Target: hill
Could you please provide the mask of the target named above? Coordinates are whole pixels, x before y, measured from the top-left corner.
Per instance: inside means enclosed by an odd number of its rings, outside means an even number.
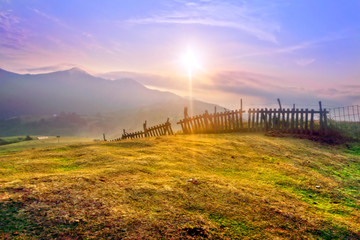
[[[35,115],[61,113],[61,111],[68,112],[75,112],[79,114],[86,114],[90,115],[98,113],[103,113],[145,106],[165,101],[181,100],[182,98],[168,92],[162,92],[148,89],[142,85],[131,79],[121,79],[112,81],[101,78],[95,77],[78,68],[73,68],[69,70],[54,72],[45,74],[23,75],[7,72],[3,70],[0,71],[0,107],[0,118],[27,115]]]
[[[188,136],[182,135],[152,138],[129,141],[74,144],[49,148],[31,149],[14,153],[3,152],[0,158],[0,236],[4,238],[79,239],[119,238],[128,239],[295,239],[360,239],[360,165],[359,146],[354,143],[346,148],[323,145],[309,141],[290,138],[273,138],[255,134],[241,134],[198,135]]]
[[[143,121],[148,120],[149,124],[157,124],[166,121],[167,117],[173,117],[175,122],[179,119],[184,107],[189,105],[189,100],[172,93],[149,89],[132,79],[126,78],[111,80],[93,76],[78,68],[73,68],[69,70],[42,74],[17,74],[0,69],[0,136],[25,135],[23,134],[38,135],[98,136],[105,132],[117,136],[123,128],[132,129],[142,126]],[[195,100],[193,104],[195,113],[201,113],[207,110],[213,110],[215,105]],[[62,112],[62,117],[57,116]]]

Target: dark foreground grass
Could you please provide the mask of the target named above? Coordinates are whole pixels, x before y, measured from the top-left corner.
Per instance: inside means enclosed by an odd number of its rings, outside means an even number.
[[[335,147],[300,139],[267,137],[255,134],[218,135],[176,136],[105,143],[90,143],[29,150],[13,153],[7,153],[0,156],[0,238],[27,239],[97,239],[101,238],[124,239],[360,239],[360,157],[356,150],[352,151],[344,147]]]

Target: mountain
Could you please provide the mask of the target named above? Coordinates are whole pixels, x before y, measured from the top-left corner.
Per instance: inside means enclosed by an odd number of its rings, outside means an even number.
[[[93,76],[77,68],[68,70],[43,74],[29,75],[30,74],[21,75],[1,70],[0,77],[0,118],[4,118],[22,115],[52,114],[64,111],[76,112],[82,114],[95,114],[99,112],[106,112],[117,111],[123,109],[131,109],[170,100],[181,100],[182,98],[168,92],[162,92],[148,89],[134,80],[128,79],[122,79],[111,81],[101,78]]]
[[[50,116],[64,112],[74,112],[79,115],[96,116],[101,115],[102,122],[97,131],[104,131],[104,127],[100,127],[106,125],[106,129],[110,130],[116,127],[121,128],[133,129],[140,125],[141,128],[143,120],[148,120],[149,124],[156,124],[165,121],[168,116],[175,121],[182,117],[184,107],[189,105],[189,100],[169,92],[165,92],[157,90],[149,89],[133,79],[127,78],[123,78],[115,80],[110,80],[100,77],[93,76],[78,68],[74,68],[64,71],[60,71],[42,74],[17,74],[0,69],[0,119],[4,119],[27,115],[36,116],[45,115]],[[213,110],[215,105],[198,101],[194,101],[194,114],[203,113],[206,110]]]

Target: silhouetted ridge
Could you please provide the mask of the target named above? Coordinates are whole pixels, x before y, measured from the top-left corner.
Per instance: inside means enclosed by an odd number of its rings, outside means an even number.
[[[61,112],[75,112],[79,114],[93,115],[99,113],[118,112],[151,106],[163,106],[164,111],[171,110],[176,102],[176,108],[187,105],[188,100],[169,92],[165,92],[149,89],[131,78],[124,78],[116,80],[109,80],[99,77],[95,77],[83,70],[78,68],[72,68],[67,70],[48,73],[36,74],[25,74],[23,75],[9,72],[5,70],[0,70],[0,118],[7,118],[15,116],[30,115],[50,115]],[[197,102],[202,106],[212,106],[208,104]]]

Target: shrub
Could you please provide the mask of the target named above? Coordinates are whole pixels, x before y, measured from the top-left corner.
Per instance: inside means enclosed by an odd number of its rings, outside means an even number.
[[[360,141],[360,124],[355,122],[330,122],[330,126],[329,127],[330,131],[337,134],[338,135],[343,137],[344,138],[355,141]]]
[[[4,145],[9,143],[8,142],[0,138],[0,145]]]
[[[33,140],[33,138],[32,138],[28,135],[27,135],[24,140],[25,141]]]

